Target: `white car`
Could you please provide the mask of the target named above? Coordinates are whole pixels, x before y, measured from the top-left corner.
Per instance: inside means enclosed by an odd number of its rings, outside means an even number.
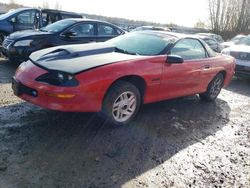
[[[218,42],[219,43],[223,43],[224,42],[223,38],[219,35],[211,33],[197,33],[196,35],[204,36],[212,38]]]
[[[248,36],[245,35],[237,35],[229,41],[221,43],[221,46],[224,48],[232,47],[232,46],[236,45],[242,40],[246,37]]]
[[[240,41],[238,44],[228,48],[225,48],[223,51],[222,49],[222,54],[230,55],[234,57],[236,60],[236,75],[250,77],[250,36],[247,36],[247,37]]]

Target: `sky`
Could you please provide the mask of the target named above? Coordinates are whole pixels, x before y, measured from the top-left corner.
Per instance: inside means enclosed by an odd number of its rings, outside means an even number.
[[[48,2],[51,8],[55,7],[56,2],[59,2],[63,10],[67,11],[71,11],[81,13],[86,13],[107,16],[124,18],[136,20],[140,20],[149,21],[166,24],[172,23],[184,26],[188,26],[193,27],[198,21],[207,22],[208,20],[208,11],[207,0],[14,0],[18,3],[28,6],[38,6],[42,7],[43,2]],[[11,0],[0,0],[0,2],[5,3],[9,3]]]

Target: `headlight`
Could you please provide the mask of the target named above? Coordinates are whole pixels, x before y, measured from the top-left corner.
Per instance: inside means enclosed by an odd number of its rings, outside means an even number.
[[[21,41],[17,41],[14,45],[15,47],[22,46],[29,46],[32,44],[30,43],[34,41],[32,40],[19,40]]]
[[[75,78],[74,76],[67,73],[55,71],[51,71],[51,72],[46,73],[42,75],[37,78],[36,77],[36,81],[43,82],[48,84],[57,86],[70,87],[77,86],[79,83]]]

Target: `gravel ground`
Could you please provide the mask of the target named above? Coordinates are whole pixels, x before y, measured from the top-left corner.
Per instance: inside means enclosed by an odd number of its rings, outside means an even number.
[[[6,188],[11,187],[85,187],[206,187],[250,187],[250,81],[234,79],[228,88],[224,89],[215,103],[200,102],[197,96],[187,97],[143,106],[139,116],[136,121],[127,126],[121,127],[114,127],[108,124],[106,120],[93,113],[65,113],[46,110],[20,100],[11,93],[11,77],[14,73],[16,66],[1,59],[0,64],[0,187]]]

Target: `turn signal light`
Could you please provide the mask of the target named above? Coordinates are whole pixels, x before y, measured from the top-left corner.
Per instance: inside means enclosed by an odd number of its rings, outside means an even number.
[[[73,94],[63,94],[49,93],[45,93],[47,96],[59,98],[68,99],[75,97],[75,95]]]

